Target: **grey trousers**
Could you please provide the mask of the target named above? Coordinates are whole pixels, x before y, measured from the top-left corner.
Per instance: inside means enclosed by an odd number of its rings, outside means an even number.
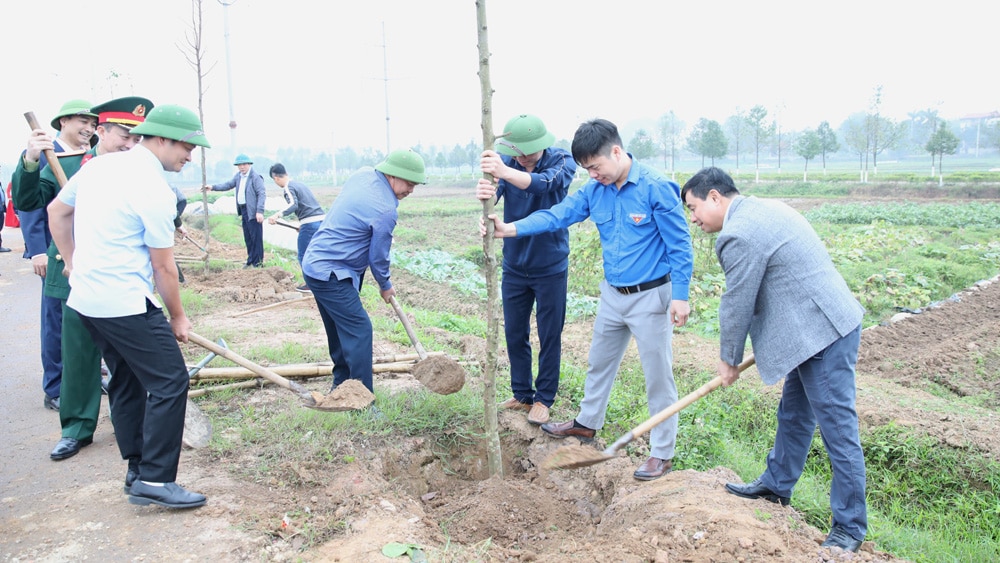
[[[613,384],[623,357],[632,337],[636,340],[637,347],[645,378],[648,407],[650,416],[677,402],[677,390],[672,372],[672,325],[669,320],[668,312],[671,299],[671,284],[629,295],[622,294],[602,280],[600,298],[589,357],[589,365],[577,422],[589,428],[598,429],[603,426]],[[663,459],[673,459],[677,432],[677,416],[675,415],[652,429],[650,434],[651,456]]]

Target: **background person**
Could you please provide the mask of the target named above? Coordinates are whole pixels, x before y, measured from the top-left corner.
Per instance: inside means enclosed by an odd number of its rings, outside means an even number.
[[[207,497],[186,490],[175,483],[180,455],[189,382],[187,368],[176,341],[186,342],[191,326],[183,308],[173,254],[176,197],[161,172],[179,172],[190,159],[195,146],[210,147],[196,113],[174,105],[155,107],[132,132],[143,136],[141,143],[129,151],[110,154],[92,160],[74,176],[49,207],[53,238],[66,260],[65,269],[72,287],[67,306],[75,310],[100,349],[113,375],[108,390],[116,439],[123,459],[129,461],[125,481],[130,503],[142,505],[156,504],[172,508],[189,508],[204,505]],[[153,293],[154,287],[170,314],[169,323]]]
[[[288,206],[284,209],[273,214],[268,220],[269,224],[275,224],[280,217],[291,214],[295,215],[299,221],[297,243],[297,258],[300,266],[309,243],[324,217],[324,211],[316,199],[312,191],[305,184],[290,179],[284,166],[280,162],[271,166],[269,173],[273,181],[282,189],[284,198]],[[304,284],[296,288],[300,291],[308,291],[308,287]]]
[[[263,266],[263,225],[266,196],[266,190],[262,176],[252,168],[253,161],[246,154],[240,154],[234,159],[234,164],[238,169],[237,174],[227,182],[219,184],[207,185],[202,188],[203,192],[236,190],[236,199],[237,213],[241,219],[241,224],[248,257],[244,268]]]
[[[390,280],[389,257],[393,231],[397,223],[399,202],[411,193],[417,184],[426,183],[425,166],[422,156],[411,150],[395,150],[373,169],[369,168],[359,170],[348,179],[307,248],[302,263],[305,280],[315,299],[325,328],[331,360],[334,364],[332,390],[349,379],[359,380],[372,392],[373,337],[371,320],[364,308],[359,295],[366,268],[370,270],[387,304],[396,293]]]
[[[510,239],[504,242],[501,287],[506,344],[513,397],[501,403],[499,407],[529,411],[526,419],[533,424],[546,423],[558,389],[561,359],[561,336],[565,320],[569,247],[568,227],[530,237]],[[509,120],[504,128],[504,136],[498,139],[495,152],[488,149],[481,154],[480,169],[498,179],[495,186],[485,178],[479,178],[476,195],[481,200],[504,199],[504,221],[511,222],[521,219],[540,209],[548,209],[565,198],[576,171],[576,165],[569,151],[551,146],[556,138],[535,115],[521,114]],[[533,378],[530,338],[531,316],[534,307],[539,345],[537,379]]]
[[[729,175],[715,167],[700,170],[684,186],[682,193],[694,223],[707,233],[719,233],[714,247],[726,278],[726,290],[719,301],[720,359],[718,371],[727,387],[737,380],[747,337],[751,340],[758,371],[765,385],[785,379],[777,412],[778,425],[772,450],[768,453],[765,472],[750,484],[726,483],[726,491],[745,498],[760,498],[787,505],[804,466],[817,423],[831,463],[833,475],[830,494],[833,523],[824,545],[857,552],[867,532],[867,519],[865,489],[866,469],[860,441],[856,401],[855,372],[864,310],[834,266],[821,240],[803,216],[782,202],[741,196]]]
[[[681,200],[679,186],[663,177],[660,173],[633,160],[625,150],[616,126],[605,119],[596,119],[580,125],[571,144],[573,157],[592,179],[560,203],[508,225],[493,215],[496,238],[528,236],[563,228],[589,218],[596,224],[601,240],[605,280],[601,282],[601,293],[590,351],[583,398],[577,418],[568,422],[542,424],[541,429],[553,437],[575,436],[589,441],[604,422],[612,386],[629,342],[634,335],[644,373],[650,416],[677,401],[677,391],[672,372],[672,326],[684,326],[689,316],[688,294],[693,260],[690,236]],[[651,429],[650,456],[633,474],[637,480],[657,479],[671,470],[677,431],[677,415]]]

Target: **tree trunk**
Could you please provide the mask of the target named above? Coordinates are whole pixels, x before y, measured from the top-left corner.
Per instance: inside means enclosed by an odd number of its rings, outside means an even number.
[[[499,438],[496,404],[496,382],[499,322],[499,299],[497,283],[497,260],[494,245],[494,223],[487,217],[494,213],[494,203],[492,199],[483,200],[483,219],[486,226],[486,233],[483,242],[488,303],[487,307],[488,325],[483,394],[487,441],[488,468],[491,476],[503,477],[502,455]],[[492,120],[492,89],[490,78],[486,0],[476,0],[477,16],[479,67],[482,106],[481,111],[481,124],[484,150],[492,150],[495,142]],[[487,179],[495,181],[493,177],[486,175]]]

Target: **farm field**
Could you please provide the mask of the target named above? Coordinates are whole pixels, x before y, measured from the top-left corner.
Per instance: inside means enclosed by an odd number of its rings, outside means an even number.
[[[463,188],[421,187],[400,205],[392,271],[398,298],[426,348],[462,359],[468,374],[464,390],[445,397],[431,394],[407,372],[376,373],[376,402],[382,413],[322,413],[302,408],[295,394],[273,387],[212,392],[194,400],[213,422],[210,446],[183,452],[179,481],[210,496],[208,506],[182,515],[156,509],[143,512],[166,529],[191,533],[185,559],[210,555],[220,560],[391,561],[392,549],[432,561],[844,561],[818,546],[826,534],[828,465],[817,435],[807,469],[790,507],[740,499],[723,491],[724,482],[755,479],[768,448],[780,387],[763,387],[752,367],[734,387],[717,391],[682,412],[675,471],[656,481],[640,483],[630,475],[649,451],[640,437],[620,457],[589,468],[549,471],[541,465],[563,442],[549,438],[517,413],[499,413],[504,476],[488,478],[482,418],[482,362],[485,358],[486,308],[482,278],[475,265],[481,258],[477,203]],[[975,561],[1000,557],[1000,513],[996,513],[1000,448],[1000,283],[990,282],[1000,271],[1000,227],[996,201],[908,201],[906,205],[949,205],[941,208],[897,208],[892,200],[799,197],[786,200],[813,220],[839,266],[867,308],[858,367],[858,405],[869,468],[870,533],[857,561]],[[315,305],[309,298],[248,314],[253,309],[300,297],[293,290],[301,282],[292,251],[268,247],[265,270],[185,270],[184,299],[196,331],[265,366],[326,361],[326,337]],[[574,229],[570,316],[563,337],[563,378],[552,420],[572,418],[581,397],[600,265],[589,223]],[[711,379],[717,358],[715,306],[723,284],[708,237],[697,232],[692,324],[674,333],[674,373],[683,394]],[[600,450],[647,417],[641,371],[633,346],[626,355],[611,403],[607,426],[597,434]],[[4,560],[59,560],[67,542],[36,533],[45,514],[38,510],[27,517],[3,519],[7,531],[21,539]],[[376,357],[410,354],[413,348],[392,310],[369,286],[361,293],[374,324]],[[246,255],[231,224],[213,227],[212,257],[240,260]],[[80,523],[111,519],[106,505],[96,504],[62,516]],[[504,355],[500,348],[496,403],[510,396]],[[141,538],[142,523],[130,519],[111,526],[126,538]],[[302,380],[309,390],[328,391],[328,376]],[[206,355],[203,348],[182,346],[190,365]],[[324,205],[337,195],[331,188],[316,190]],[[138,552],[157,559],[155,543]],[[115,458],[112,448],[91,454]],[[104,414],[98,431],[111,432]],[[220,357],[210,367],[233,365]],[[90,456],[90,463],[118,467]]]

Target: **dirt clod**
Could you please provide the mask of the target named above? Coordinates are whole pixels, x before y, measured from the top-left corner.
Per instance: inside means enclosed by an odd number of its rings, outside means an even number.
[[[465,381],[465,370],[454,360],[445,356],[430,356],[415,365],[413,372],[415,378],[433,392],[444,395],[455,393],[463,388]]]
[[[333,391],[317,402],[317,406],[323,410],[336,412],[358,410],[365,408],[373,402],[375,397],[360,381],[352,379],[342,383]]]

